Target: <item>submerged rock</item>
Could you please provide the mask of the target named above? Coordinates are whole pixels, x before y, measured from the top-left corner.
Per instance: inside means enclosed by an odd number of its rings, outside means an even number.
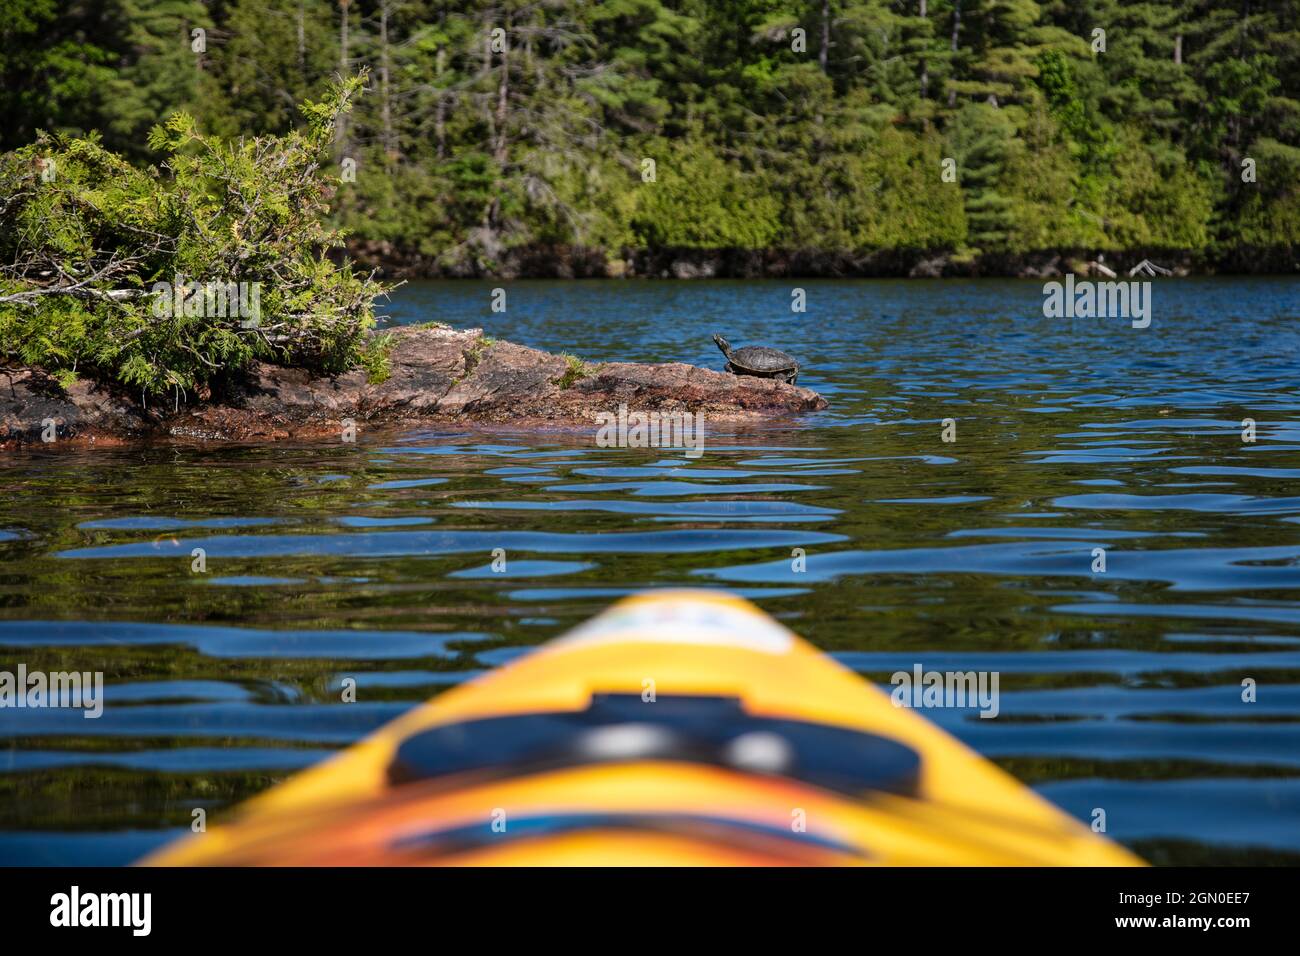
[[[206,403],[175,408],[165,403],[146,406],[121,388],[78,382],[66,389],[38,368],[0,372],[0,445],[71,440],[112,444],[148,438],[201,441],[308,438],[341,432],[352,424],[360,428],[476,423],[522,427],[592,428],[599,413],[616,412],[620,403],[637,412],[694,412],[716,422],[740,422],[779,417],[827,407],[817,392],[777,381],[717,372],[681,363],[652,364],[608,363],[588,366],[574,359],[484,337],[482,330],[455,330],[437,325],[395,329],[390,375],[383,383],[370,383],[363,369],[332,377],[258,362],[236,384]]]

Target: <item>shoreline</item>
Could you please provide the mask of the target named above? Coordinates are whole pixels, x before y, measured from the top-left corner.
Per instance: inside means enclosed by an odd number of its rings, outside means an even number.
[[[1178,277],[1293,276],[1300,271],[1300,252],[1286,246],[1232,249],[1219,254],[1160,248],[1137,248],[1120,251],[1057,249],[1020,253],[986,253],[971,255],[945,250],[883,250],[859,254],[810,251],[676,248],[623,250],[615,255],[596,248],[572,246],[523,246],[507,251],[496,258],[474,257],[450,263],[381,243],[353,239],[347,246],[347,257],[358,266],[377,270],[384,278],[410,280],[433,279],[608,279],[643,278],[692,280],[707,279],[960,278],[1052,279],[1071,273],[1081,276],[1105,277],[1095,264],[1101,262],[1124,280],[1131,268],[1148,261]]]

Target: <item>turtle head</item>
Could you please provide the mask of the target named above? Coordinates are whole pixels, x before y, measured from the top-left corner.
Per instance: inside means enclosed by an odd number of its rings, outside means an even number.
[[[720,335],[715,333],[712,337],[714,342],[724,355],[730,358],[730,347],[728,341]]]

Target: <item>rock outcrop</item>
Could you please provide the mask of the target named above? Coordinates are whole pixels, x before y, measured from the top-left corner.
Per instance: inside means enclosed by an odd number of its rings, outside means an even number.
[[[811,390],[770,380],[722,373],[680,363],[655,364],[609,363],[589,366],[571,358],[485,337],[480,329],[454,330],[440,325],[396,329],[389,378],[372,384],[362,369],[333,377],[264,363],[254,364],[237,384],[205,403],[173,407],[167,404],[146,406],[122,389],[79,381],[66,389],[39,368],[0,372],[0,445],[62,441],[118,444],[134,440],[231,441],[309,438],[338,432],[352,422],[359,428],[418,426],[434,424],[484,424],[523,427],[591,428],[600,412],[616,412],[621,403],[639,412],[695,412],[714,422],[740,422],[782,417],[826,407],[827,402]]]

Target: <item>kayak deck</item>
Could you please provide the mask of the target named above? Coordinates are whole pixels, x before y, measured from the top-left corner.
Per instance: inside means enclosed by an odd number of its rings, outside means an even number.
[[[627,599],[564,637],[413,710],[342,753],[249,801],[211,831],[180,839],[143,862],[154,865],[781,865],[1135,865],[1139,859],[1080,824],[932,724],[824,655],[743,599],[716,592],[658,591]]]

